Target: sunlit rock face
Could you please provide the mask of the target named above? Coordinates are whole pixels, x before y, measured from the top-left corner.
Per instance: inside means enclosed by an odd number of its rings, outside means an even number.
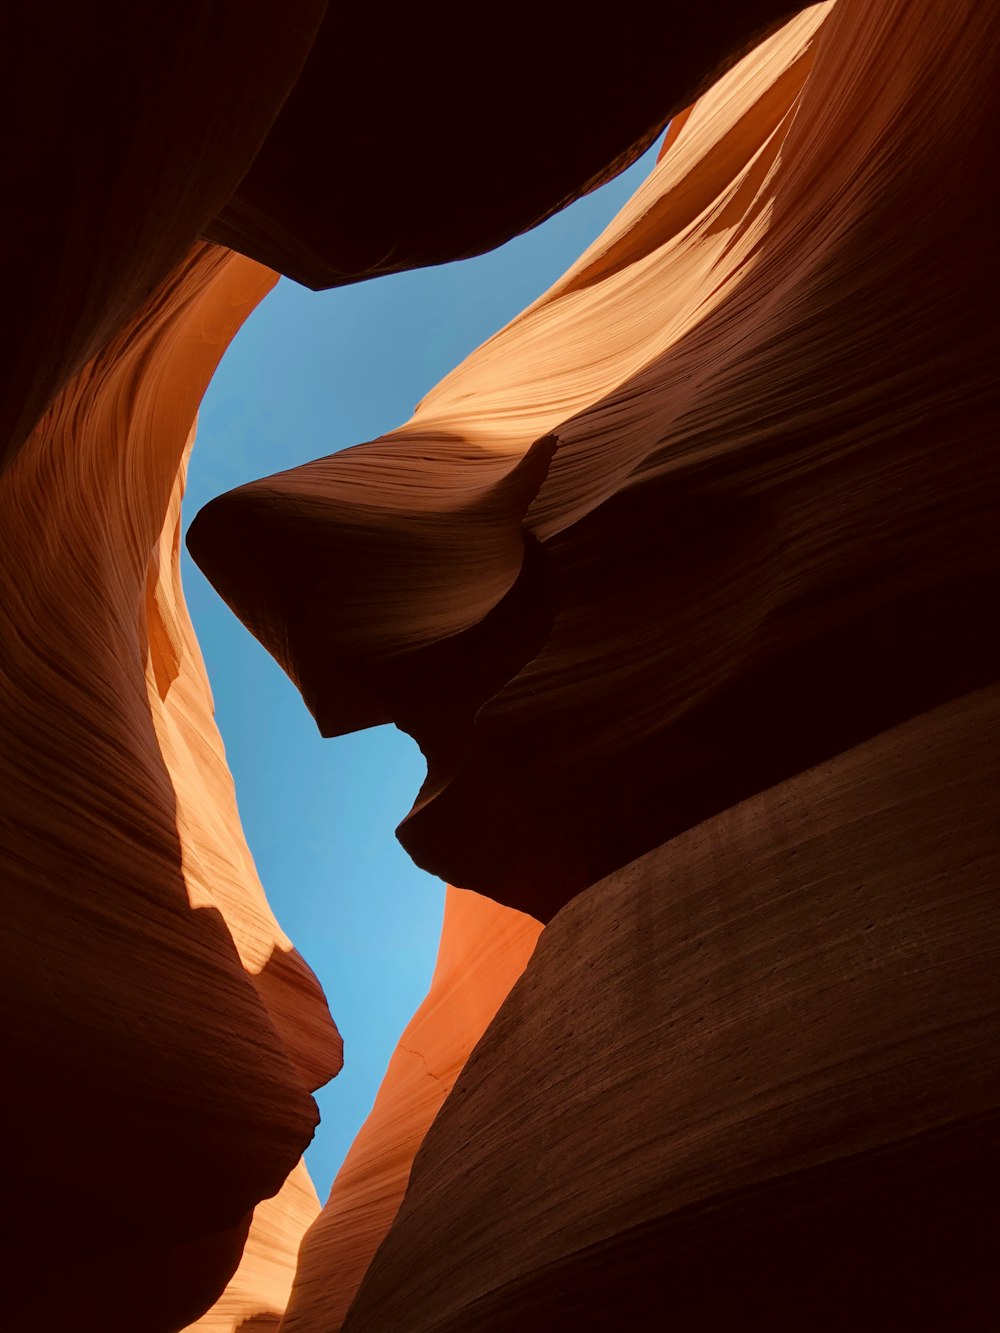
[[[303,1242],[294,1287],[281,1327],[282,1333],[331,1333],[339,1328],[371,1259],[386,1234],[403,1199],[414,1155],[470,1054],[531,957],[542,923],[480,896],[449,887],[437,963],[429,992],[401,1037],[373,1107],[335,1180],[329,1201]]]
[[[426,396],[407,425],[369,444],[242,487],[207,506],[191,530],[191,551],[238,614],[286,668],[326,735],[392,719],[421,743],[429,776],[399,836],[424,867],[551,924],[418,1148],[405,1197],[346,1314],[342,1301],[398,1196],[358,1209],[382,1144],[399,1190],[399,1135],[373,1117],[354,1194],[337,1190],[306,1246],[284,1326],[291,1330],[458,1330],[648,1327],[650,1307],[706,1328],[992,1327],[983,1213],[997,1165],[997,997],[995,755],[981,744],[996,728],[1000,645],[986,608],[997,603],[994,302],[990,150],[998,27],[982,7],[840,0],[805,11],[755,49],[674,122],[653,176],[565,277]]]
[[[652,1308],[704,1327],[994,1329],[986,1245],[996,1177],[996,848],[997,508],[992,171],[998,26],[986,4],[835,0],[774,26],[794,4],[707,10],[629,35],[634,64],[609,48],[609,31],[567,37],[559,55],[501,32],[484,65],[441,72],[442,57],[396,33],[408,76],[380,103],[345,18],[294,0],[272,33],[223,0],[140,18],[89,9],[39,31],[48,92],[31,62],[12,60],[9,321],[18,334],[2,395],[0,502],[0,873],[5,890],[2,1011],[9,1236],[3,1249],[4,1318],[30,1332],[170,1333],[196,1322],[213,1333],[495,1329],[643,1327]],[[192,528],[192,550],[230,604],[291,674],[325,735],[392,720],[420,741],[429,776],[400,835],[419,863],[478,894],[451,893],[438,970],[322,1217],[300,1160],[317,1120],[310,1092],[340,1068],[341,1044],[318,984],[270,914],[246,846],[177,572],[179,510],[198,403],[218,358],[275,273],[197,237],[226,241],[318,287],[477,251],[536,221],[628,160],[722,68],[724,77],[674,118],[657,169],[565,278],[435,388],[398,432],[220,497]],[[515,92],[496,86],[511,41],[521,55]],[[359,133],[360,77],[372,133]]]
[[[996,677],[999,640],[982,608],[996,600],[998,464],[986,413],[994,372],[990,126],[995,87],[986,56],[997,40],[992,18],[978,5],[935,6],[842,0],[806,11],[746,57],[690,110],[650,179],[571,272],[425,397],[409,423],[387,437],[237,489],[208,505],[190,530],[191,551],[224,596],[297,682],[324,735],[392,719],[416,738],[428,759],[428,780],[399,835],[418,863],[443,877],[546,920],[582,888],[703,819],[916,713]]]
[[[405,1201],[343,1325],[346,1333],[678,1328],[767,1330],[994,1329],[996,1320],[994,1202],[1000,1141],[1000,1071],[992,1055],[1000,1038],[997,803],[1000,798],[1000,747],[982,744],[1000,725],[1000,686],[942,705],[716,816],[578,895],[546,928],[524,973],[468,1062],[415,1159]]]
[[[217,1298],[238,1262],[254,1206],[279,1190],[311,1138],[318,1116],[309,1092],[339,1070],[342,1046],[320,988],[271,915],[243,837],[204,670],[178,581],[179,515],[186,456],[201,395],[231,336],[276,279],[272,272],[214,246],[198,244],[125,327],[60,393],[0,482],[1,698],[6,732],[0,753],[5,919],[2,978],[6,1142],[19,1146],[4,1181],[9,1209],[20,1220],[5,1244],[5,1311],[15,1327],[45,1332],[72,1328],[155,1332],[182,1327]]]
[[[303,1235],[320,1212],[320,1204],[304,1163],[300,1161],[276,1196],[261,1203],[256,1209],[239,1266],[222,1295],[207,1313],[188,1327],[194,1333],[274,1333],[287,1304]]]

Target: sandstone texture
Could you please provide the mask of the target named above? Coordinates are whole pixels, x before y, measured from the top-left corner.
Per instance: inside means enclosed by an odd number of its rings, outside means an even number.
[[[16,452],[59,390],[119,333],[227,201],[252,162],[303,67],[326,10],[325,0],[289,0],[280,23],[249,22],[241,0],[179,0],[169,5],[135,5],[119,0],[101,0],[93,5],[22,6],[11,29],[0,106],[4,180],[8,192],[3,224],[6,255],[5,314],[11,334],[0,407],[0,471]]]
[[[2,975],[5,1141],[20,1147],[6,1181],[8,1204],[19,1225],[5,1247],[8,1316],[19,1329],[95,1328],[128,1332],[179,1328],[210,1305],[235,1269],[254,1205],[278,1191],[312,1136],[318,1113],[308,1092],[338,1072],[342,1047],[319,985],[270,914],[243,837],[207,682],[179,587],[179,510],[185,457],[203,389],[234,331],[275,280],[270,270],[213,246],[199,243],[103,352],[63,389],[0,481],[2,705],[6,731],[0,758],[5,924]]]
[[[474,894],[449,887],[438,959],[429,992],[400,1039],[369,1117],[361,1129],[335,1181],[328,1202],[303,1242],[294,1288],[281,1326],[282,1333],[331,1333],[339,1328],[371,1259],[393,1221],[405,1191],[414,1155],[470,1054],[524,968],[542,928],[540,922]]]
[[[206,1314],[189,1326],[189,1333],[268,1333],[276,1330],[288,1300],[302,1237],[319,1213],[320,1204],[304,1163],[300,1161],[275,1197],[262,1202],[256,1209],[239,1266],[222,1295]]]
[[[429,775],[399,837],[421,866],[544,920],[589,884],[705,818],[920,711],[997,677],[1000,643],[984,607],[996,603],[998,462],[989,423],[995,380],[992,135],[998,24],[986,7],[841,0],[807,10],[744,58],[690,110],[650,179],[570,273],[434,389],[403,428],[378,440],[241,487],[206,506],[189,532],[190,550],[225,598],[297,682],[324,735],[391,720],[417,738]]]
[[[997,811],[1000,798],[1000,746],[983,744],[1000,726],[1000,687],[993,686],[924,714],[712,818],[577,896],[546,928],[523,975],[470,1059],[416,1157],[406,1199],[348,1314],[344,1332],[653,1328],[791,1330],[994,1328],[1000,1070],[991,1055],[1000,1040]]]
[[[658,1327],[994,1333],[998,1132],[998,516],[995,162],[1000,18],[977,0],[833,0],[808,8],[778,0],[551,22],[536,10],[476,17],[451,8],[394,19],[294,0],[274,19],[227,0],[182,1],[167,12],[117,5],[30,13],[5,86],[9,355],[0,404],[0,881],[5,889],[0,993],[9,1233],[1,1250],[5,1325],[24,1332],[433,1333]],[[322,1213],[301,1161],[318,1119],[311,1092],[341,1068],[342,1044],[318,982],[274,918],[248,852],[179,575],[180,508],[199,402],[228,341],[282,272],[319,288],[476,253],[537,222],[634,159],[672,117],[655,169],[617,218],[555,285],[441,382],[397,431],[221,495],[193,523],[189,549],[226,600],[295,681],[324,736],[392,721],[419,741],[429,773],[398,835],[417,862],[451,884],[437,971]]]

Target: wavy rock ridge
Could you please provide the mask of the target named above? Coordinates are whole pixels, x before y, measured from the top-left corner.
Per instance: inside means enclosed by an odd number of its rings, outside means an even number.
[[[208,685],[178,580],[179,514],[186,454],[200,397],[232,333],[276,279],[262,267],[212,246],[198,245],[115,340],[61,392],[0,483],[4,603],[0,615],[3,668],[0,678],[7,729],[0,767],[5,824],[2,851],[7,916],[2,974],[7,1076],[18,1094],[4,1100],[7,1142],[43,1144],[45,1150],[16,1164],[6,1183],[25,1227],[6,1252],[18,1279],[6,1296],[8,1311],[29,1329],[100,1327],[127,1330],[179,1327],[210,1304],[236,1266],[255,1204],[278,1191],[309,1141],[318,1117],[309,1093],[341,1067],[341,1044],[320,987],[271,916],[243,838]]]
[[[428,759],[428,779],[399,836],[424,866],[553,924],[429,1130],[401,1208],[342,1323],[346,1262],[317,1244],[302,1253],[310,1300],[285,1316],[288,1329],[457,1329],[641,1326],[661,1290],[665,1252],[678,1314],[784,1328],[841,1326],[866,1299],[873,1318],[989,1326],[983,1240],[968,1174],[972,1161],[992,1172],[998,1083],[980,1057],[996,1035],[995,924],[984,896],[995,872],[975,736],[995,730],[992,695],[969,693],[997,679],[1000,651],[982,607],[996,601],[998,472],[991,443],[994,283],[972,275],[970,253],[990,267],[987,141],[997,23],[974,4],[952,10],[840,0],[808,10],[758,47],[674,123],[655,173],[570,273],[430,393],[407,425],[379,440],[242,487],[210,504],[191,529],[191,549],[225,597],[294,678],[325,735],[390,719],[414,735]],[[907,1282],[910,1254],[943,1264],[941,1282]],[[934,858],[918,829],[954,830],[951,852]],[[334,1197],[313,1235],[348,1224],[349,1206]],[[609,994],[621,997],[596,1042],[588,1018]],[[593,949],[585,945],[576,902],[594,902]],[[739,1276],[706,1299],[717,1263]],[[751,936],[741,924],[773,880]],[[909,960],[941,941],[916,978]],[[789,1254],[793,1279],[775,1269],[772,1252]],[[384,1132],[364,1148],[373,1172]],[[663,1025],[680,1004],[676,1043]],[[741,1031],[732,1004],[753,1015]]]
[[[0,762],[0,848],[8,905],[4,980],[4,1068],[16,1093],[3,1107],[7,1143],[45,1145],[38,1162],[20,1153],[5,1183],[18,1234],[3,1253],[7,1313],[23,1327],[166,1333],[203,1314],[236,1270],[254,1206],[278,1194],[258,1215],[241,1265],[212,1319],[273,1318],[290,1281],[295,1236],[309,1216],[308,1191],[284,1185],[317,1119],[308,1092],[340,1067],[340,1042],[317,983],[270,915],[243,840],[202,665],[184,608],[175,561],[183,470],[199,399],[228,340],[275,276],[197,238],[217,235],[321,286],[384,271],[383,257],[361,253],[374,234],[371,217],[331,230],[346,197],[359,205],[384,173],[371,167],[383,129],[373,120],[367,138],[337,107],[367,100],[371,72],[356,55],[377,45],[383,75],[387,53],[372,16],[352,21],[350,78],[341,67],[346,21],[318,0],[293,0],[273,23],[228,0],[204,0],[140,12],[111,1],[76,13],[21,15],[25,58],[14,58],[3,91],[6,177],[16,204],[7,210],[7,319],[17,331],[0,400],[0,559],[7,593],[0,615],[0,690],[7,727]],[[487,48],[477,63],[478,136],[491,116],[496,155],[479,209],[452,210],[448,236],[420,203],[393,240],[392,268],[470,254],[538,220],[636,157],[694,86],[788,8],[763,0],[693,21],[669,79],[647,97],[600,111],[594,135],[565,137],[567,106],[546,84],[519,122],[494,95],[497,84],[550,57],[562,38],[533,24],[536,47]],[[396,186],[427,172],[427,144],[453,143],[451,106],[428,99],[426,89],[455,83],[448,56],[427,31],[424,68],[413,67],[411,43],[399,42],[391,123],[405,105],[414,140],[395,151]],[[336,198],[302,198],[319,134],[338,163]],[[36,52],[45,52],[44,92],[39,92]]]
[[[1000,1040],[997,802],[1000,797],[1000,748],[981,744],[1000,725],[1000,687],[993,686],[920,716],[703,823],[578,896],[548,925],[526,970],[468,1062],[417,1155],[405,1201],[343,1324],[345,1332],[650,1328],[675,1318],[681,1327],[774,1329],[991,1328],[995,1325],[995,1226],[987,1218],[997,1178],[1000,1080],[989,1054]]]
[[[993,376],[992,286],[970,276],[967,254],[990,255],[985,106],[992,95],[981,53],[997,40],[991,17],[971,3],[942,13],[842,0],[808,10],[744,59],[694,107],[649,181],[567,276],[428,394],[409,423],[387,437],[240,488],[207,505],[190,530],[190,550],[228,601],[297,682],[324,735],[390,719],[416,737],[428,760],[428,780],[399,836],[426,869],[544,919],[595,880],[712,814],[913,714],[996,677],[998,642],[978,609],[995,591],[997,466],[982,414]]]
[[[464,71],[436,36],[463,17],[442,12],[387,53],[383,100],[370,98],[373,22],[295,0],[278,25],[251,25],[233,0],[204,0],[140,20],[111,4],[38,30],[51,96],[36,97],[34,63],[15,60],[8,83],[10,318],[19,333],[0,413],[0,702],[0,864],[7,908],[2,976],[8,1212],[4,1311],[19,1329],[175,1333],[176,1329],[419,1330],[638,1326],[668,1291],[671,1317],[773,1329],[858,1325],[992,1329],[988,1215],[996,1176],[996,910],[995,763],[998,566],[992,145],[1000,22],[974,1],[838,0],[809,9],[773,2],[666,14],[671,41],[638,40],[633,63],[609,61],[606,34],[511,25]],[[179,510],[199,399],[229,339],[281,270],[319,287],[476,252],[537,221],[634,158],[676,111],[656,170],[606,232],[556,285],[442,382],[398,432],[220,496],[191,527],[191,549],[227,600],[294,678],[325,735],[392,719],[421,743],[429,775],[400,836],[420,863],[477,894],[451,890],[437,973],[322,1215],[299,1159],[317,1121],[310,1092],[340,1068],[341,1044],[317,982],[272,917],[247,851],[178,572]],[[569,100],[557,70],[608,95]],[[392,139],[392,171],[376,162],[374,144]]]

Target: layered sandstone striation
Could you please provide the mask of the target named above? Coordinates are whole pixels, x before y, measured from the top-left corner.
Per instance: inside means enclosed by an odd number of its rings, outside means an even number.
[[[414,1155],[468,1058],[527,963],[542,928],[538,921],[475,894],[448,888],[439,954],[429,992],[401,1037],[372,1109],[336,1178],[328,1202],[303,1242],[291,1298],[280,1326],[282,1333],[331,1333],[339,1328],[373,1255],[389,1229],[404,1196]]]
[[[416,861],[437,874],[544,919],[595,880],[705,818],[901,720],[996,677],[998,640],[981,608],[996,599],[998,463],[986,423],[994,373],[990,145],[997,24],[982,6],[840,0],[806,11],[753,51],[690,109],[650,179],[567,276],[430,392],[407,424],[384,438],[239,488],[209,504],[190,529],[190,549],[224,597],[296,680],[324,735],[391,719],[415,736],[428,760],[428,779],[399,835]]]
[[[604,29],[559,34],[513,21],[465,67],[402,19],[372,95],[373,19],[295,0],[275,30],[226,0],[148,14],[27,15],[47,62],[44,94],[28,60],[8,79],[12,354],[0,421],[0,769],[4,1140],[10,1148],[4,1315],[31,1333],[283,1329],[288,1332],[643,1327],[650,1309],[705,1327],[992,1329],[988,1214],[997,1169],[996,808],[998,493],[992,147],[1000,24],[985,4],[889,0],[714,7],[633,42],[634,64],[612,58]],[[273,918],[246,847],[178,572],[181,494],[198,404],[219,356],[276,274],[199,236],[222,240],[318,287],[475,252],[536,221],[629,161],[677,110],[651,178],[563,279],[442,382],[395,433],[220,496],[191,527],[191,550],[227,600],[295,680],[324,735],[393,720],[420,742],[429,772],[400,836],[420,864],[476,893],[451,892],[437,973],[322,1216],[300,1160],[318,1118],[310,1092],[340,1068],[341,1044],[318,983]]]
[[[429,775],[399,836],[426,868],[551,923],[525,972],[472,1054],[417,1152],[405,1197],[343,1321],[345,1331],[647,1326],[650,1308],[709,1326],[841,1328],[852,1322],[991,1328],[983,1213],[995,1172],[999,1086],[986,1052],[997,1039],[995,753],[1000,645],[985,607],[997,602],[995,408],[990,144],[1000,26],[982,7],[840,0],[805,11],[757,47],[675,121],[650,180],[565,277],[433,390],[405,426],[379,440],[242,487],[207,506],[190,531],[191,551],[238,614],[290,673],[325,735],[392,720],[419,740]],[[347,1173],[341,1218],[331,1205],[306,1247],[286,1326],[336,1328],[369,1244],[349,1247]],[[372,1119],[362,1185],[382,1145],[400,1181],[394,1130]],[[396,1197],[350,1219],[360,1233],[380,1235]],[[341,1259],[319,1239],[339,1225]]]
[[[188,1333],[275,1333],[287,1304],[303,1235],[319,1214],[320,1204],[304,1163],[300,1162],[288,1177],[277,1195],[262,1202],[256,1209],[239,1266],[220,1298],[205,1315],[189,1326]]]
[[[277,1193],[311,1137],[318,1117],[309,1092],[339,1070],[342,1047],[319,985],[270,914],[243,837],[203,666],[185,610],[179,579],[179,510],[186,454],[200,397],[231,336],[276,279],[272,272],[214,246],[199,244],[152,295],[128,326],[62,390],[0,482],[2,703],[7,732],[0,756],[6,925],[2,974],[6,1142],[22,1145],[7,1176],[7,1198],[20,1223],[6,1246],[8,1313],[18,1326],[39,1331],[92,1326],[132,1333],[176,1329],[209,1307],[235,1269],[255,1204]]]
[[[548,924],[525,971],[470,1059],[416,1156],[405,1201],[343,1325],[346,1333],[682,1327],[817,1330],[896,1328],[986,1330],[995,1327],[995,1227],[990,1221],[1000,1145],[1000,1072],[991,1055],[1000,1040],[997,804],[1000,799],[1000,749],[982,742],[1000,728],[1000,687],[994,686],[928,712],[714,817],[583,892]]]

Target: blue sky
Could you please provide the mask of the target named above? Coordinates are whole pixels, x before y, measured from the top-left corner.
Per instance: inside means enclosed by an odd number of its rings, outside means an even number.
[[[183,576],[187,600],[208,668],[246,837],[274,912],[323,985],[345,1043],[345,1069],[317,1097],[323,1120],[306,1160],[322,1199],[368,1110],[399,1035],[426,992],[434,965],[443,909],[443,885],[412,865],[393,835],[423,780],[424,764],[415,743],[391,726],[332,740],[321,739],[294,686],[216,595],[183,550]],[[374,437],[404,422],[426,390],[549,286],[598,234],[653,167],[655,149],[626,173],[536,229],[483,257],[316,294],[284,278],[250,318],[226,353],[203,401],[185,501],[186,522],[215,494]]]

